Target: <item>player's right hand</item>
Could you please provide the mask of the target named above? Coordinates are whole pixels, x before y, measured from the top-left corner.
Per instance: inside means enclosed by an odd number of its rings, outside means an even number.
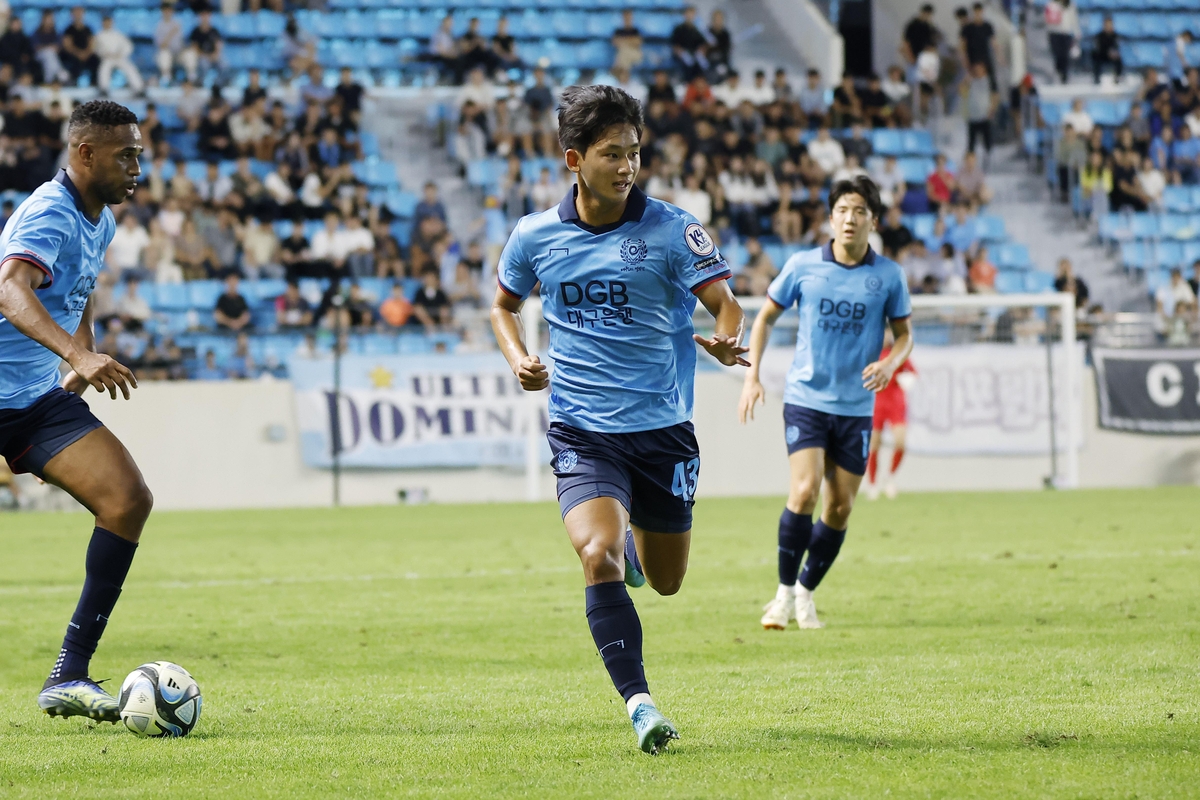
[[[521,358],[516,373],[523,389],[527,391],[539,391],[546,388],[549,383],[549,375],[546,366],[542,364],[536,355],[528,355]]]
[[[765,405],[765,391],[761,382],[756,380],[752,381],[747,380],[744,384],[739,403],[739,419],[742,425],[754,418],[754,405],[759,404]]]
[[[84,352],[72,361],[70,365],[76,374],[99,392],[107,391],[112,399],[116,399],[118,387],[126,400],[130,399],[130,390],[137,387],[136,377],[128,368],[106,355],[92,352]]]

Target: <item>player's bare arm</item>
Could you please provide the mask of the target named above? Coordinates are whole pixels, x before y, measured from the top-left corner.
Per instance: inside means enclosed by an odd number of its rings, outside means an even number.
[[[727,282],[723,280],[718,280],[698,290],[696,296],[717,322],[712,338],[706,338],[694,333],[693,339],[724,366],[749,366],[749,362],[741,356],[748,351],[747,347],[741,345],[745,322],[744,312],[732,294]]]
[[[522,302],[498,287],[491,311],[491,322],[499,347],[525,391],[540,391],[549,385],[549,374],[545,365],[541,363],[537,356],[529,354],[525,344],[523,326],[520,316]]]
[[[864,388],[877,393],[888,386],[897,371],[911,354],[914,345],[909,318],[889,320],[895,342],[887,358],[875,362],[864,368],[862,375]]]
[[[767,297],[752,325],[748,346],[749,368],[746,375],[738,409],[739,419],[742,424],[754,419],[754,405],[759,404],[765,405],[765,391],[760,379],[760,371],[761,361],[773,326],[785,309]]]
[[[137,386],[136,378],[129,369],[107,356],[93,352],[55,322],[36,295],[36,289],[44,283],[46,275],[42,269],[31,262],[13,257],[0,266],[0,312],[17,330],[53,352],[69,364],[76,375],[99,392],[107,391],[114,400],[119,388],[125,399],[129,399],[131,389]],[[90,301],[86,328],[90,330]]]
[[[93,320],[94,308],[93,310],[94,299],[90,296],[81,317],[79,326],[73,337],[80,348],[90,352],[95,352],[95,341]],[[64,378],[62,385],[64,389],[75,394],[81,394],[88,388],[89,382],[72,369]]]

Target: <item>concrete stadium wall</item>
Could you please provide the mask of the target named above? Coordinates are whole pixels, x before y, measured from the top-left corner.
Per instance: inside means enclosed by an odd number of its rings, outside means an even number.
[[[844,40],[838,32],[810,0],[763,0],[765,6],[774,18],[778,26],[792,41],[798,51],[804,55],[806,66],[820,70],[823,84],[830,89],[839,82],[844,68]]]
[[[145,474],[159,509],[319,506],[331,503],[330,473],[303,467],[290,383],[275,381],[222,383],[143,383],[129,403],[88,393],[87,398],[98,416],[124,441]],[[741,381],[734,375],[705,373],[698,374],[696,426],[704,460],[699,496],[780,495],[787,491],[787,471],[779,398],[772,396],[756,422],[742,428],[735,419]],[[1096,426],[1095,387],[1090,371],[1084,378],[1084,448],[1081,455],[1081,484],[1086,487],[1128,487],[1167,484],[1200,484],[1200,436],[1159,437],[1101,431]],[[524,476],[520,469],[432,469],[397,471],[349,471],[343,477],[342,499],[347,504],[395,504],[398,490],[423,490],[431,502],[523,500]],[[1049,468],[1049,457],[965,457],[943,458],[909,456],[901,472],[898,485],[905,491],[1037,489]],[[543,473],[542,498],[554,498],[553,475]]]

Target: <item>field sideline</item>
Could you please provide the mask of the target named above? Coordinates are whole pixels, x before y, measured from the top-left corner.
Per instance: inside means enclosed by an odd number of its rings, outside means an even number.
[[[121,728],[45,718],[33,703],[78,596],[90,519],[77,514],[0,515],[0,798],[537,797],[541,798],[1200,797],[1200,496],[1194,488],[1063,493],[929,494],[859,505],[841,558],[816,596],[825,630],[764,632],[757,619],[775,587],[774,535],[781,499],[700,500],[688,580],[676,598],[636,589],[651,691],[684,736],[671,753],[654,759],[642,754],[587,632],[580,571],[552,504],[402,507],[154,514],[92,673],[117,683],[140,662],[167,658],[193,671],[205,693],[204,713],[193,736],[177,741],[141,741]]]

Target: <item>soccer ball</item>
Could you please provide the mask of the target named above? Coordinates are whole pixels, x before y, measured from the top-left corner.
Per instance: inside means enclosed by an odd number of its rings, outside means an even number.
[[[158,661],[140,666],[128,675],[121,687],[119,699],[119,714],[126,727],[139,737],[179,737],[187,735],[195,726],[200,716],[202,701],[199,688],[193,677],[182,667],[166,661]]]

